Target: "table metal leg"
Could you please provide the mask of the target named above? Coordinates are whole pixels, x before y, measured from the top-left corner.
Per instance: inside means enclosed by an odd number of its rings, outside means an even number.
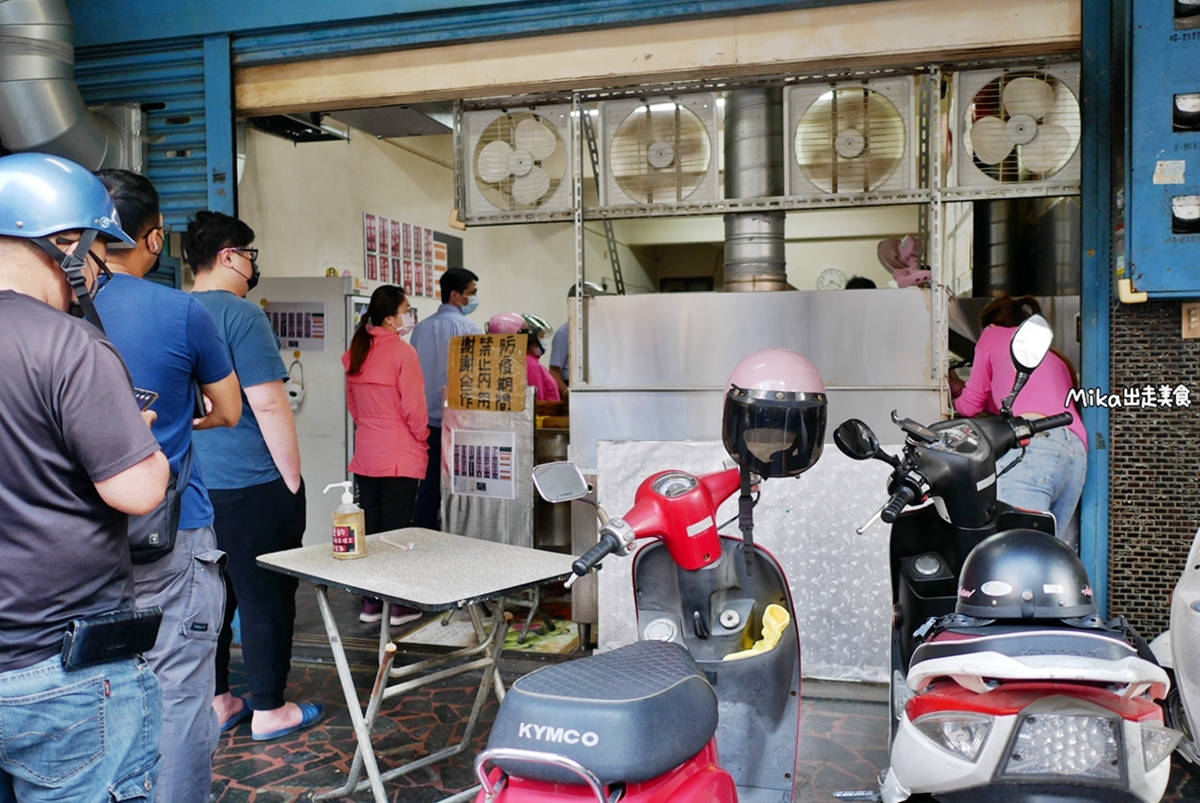
[[[365,720],[365,724],[368,734],[372,731],[386,689],[388,677],[398,649],[394,643],[388,643],[384,650],[384,658],[380,665],[368,704]],[[363,751],[360,746],[356,751],[349,774],[343,789],[347,790],[356,785],[361,774],[364,761]]]
[[[504,611],[504,601],[502,597],[497,603],[496,611],[491,615],[494,626],[498,631],[502,624],[503,628],[499,633],[498,645],[486,653],[491,660],[494,668],[492,682],[498,702],[503,703],[506,692],[503,682],[498,670],[499,661],[503,650],[508,628],[508,617]],[[480,609],[476,606],[468,606],[468,613],[480,644],[486,643],[486,630],[483,623]]]
[[[382,692],[382,698],[389,698],[424,685],[474,669],[482,669],[483,673],[471,712],[460,741],[426,756],[382,773],[380,779],[386,781],[461,753],[469,747],[476,726],[494,682],[498,697],[502,696],[498,667],[508,629],[508,619],[500,603],[491,615],[492,629],[490,633],[486,632],[480,610],[476,605],[467,605],[467,611],[478,632],[486,634],[481,645],[463,653],[481,653],[485,656],[455,668],[432,673],[411,681],[394,685]],[[472,799],[478,790],[478,786],[445,799],[439,803],[458,803]],[[319,799],[349,794],[351,783],[349,779],[347,785],[335,793],[324,793]],[[367,721],[373,723],[379,705],[373,702],[373,708],[369,708]],[[352,788],[354,792],[363,791],[371,785],[370,781],[362,781]],[[398,673],[409,674],[415,667],[407,666],[389,673],[393,678]]]
[[[367,771],[369,782],[363,785],[371,788],[375,803],[387,803],[375,755],[370,742],[370,730],[364,718],[337,625],[328,601],[326,585],[316,585],[316,592],[318,603],[326,630],[358,743],[358,750]],[[355,783],[351,782],[342,788],[317,795],[317,800],[343,797],[349,793]],[[384,682],[377,679],[377,687]],[[386,673],[381,673],[382,677],[386,679]]]

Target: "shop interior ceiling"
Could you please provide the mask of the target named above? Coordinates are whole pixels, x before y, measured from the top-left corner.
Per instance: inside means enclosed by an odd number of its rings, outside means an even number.
[[[1055,59],[1027,59],[786,76],[631,87],[462,101],[455,109],[457,203],[468,225],[570,221],[582,200],[584,219],[712,215],[764,209],[779,210],[962,201],[1079,194],[1081,125],[1078,63]],[[780,86],[784,99],[784,196],[751,199],[725,198],[723,179],[724,100],[728,93],[750,86]],[[594,147],[599,175],[593,175],[588,154]]]

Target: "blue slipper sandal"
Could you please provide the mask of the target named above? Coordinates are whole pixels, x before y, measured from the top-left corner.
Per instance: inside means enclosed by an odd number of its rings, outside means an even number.
[[[243,721],[251,716],[253,712],[249,707],[248,702],[245,698],[236,698],[241,700],[243,708],[220,725],[220,732],[223,733],[233,730]]]
[[[322,719],[324,712],[324,705],[317,703],[297,703],[303,718],[299,724],[264,734],[252,734],[253,741],[269,741],[278,739],[314,725]]]

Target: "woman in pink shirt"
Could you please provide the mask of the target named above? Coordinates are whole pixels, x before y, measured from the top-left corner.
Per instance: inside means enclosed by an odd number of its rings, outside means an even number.
[[[1087,433],[1075,403],[1067,397],[1076,384],[1070,364],[1058,353],[1051,350],[1012,404],[1014,416],[1042,417],[1067,411],[1075,417],[1071,425],[1035,435],[1025,450],[1024,459],[998,479],[997,495],[1000,500],[1018,507],[1052,512],[1056,518],[1059,538],[1078,550],[1078,526],[1075,514],[1086,476]],[[980,314],[981,324],[985,327],[977,344],[971,374],[955,403],[958,412],[969,417],[984,412],[998,414],[1003,400],[1011,392],[1016,374],[1010,354],[1010,345],[1017,326],[1027,318],[1041,312],[1037,300],[1029,296],[1017,299],[1005,295],[988,304]],[[998,473],[1020,456],[1021,450],[1014,450],[997,462]]]
[[[346,395],[349,411],[356,425],[354,456],[348,468],[355,476],[368,534],[410,526],[420,480],[425,477],[428,460],[428,416],[423,373],[415,349],[400,337],[416,325],[403,289],[389,284],[375,289],[367,311],[342,359],[346,374]],[[381,620],[381,602],[365,599],[360,619],[368,623]],[[419,611],[393,608],[391,623],[397,625],[419,617]]]
[[[542,339],[552,328],[535,315],[507,312],[497,314],[490,319],[486,329],[489,334],[527,334],[527,385],[537,388],[537,401],[562,401],[557,383],[548,369],[541,365],[540,358],[545,352],[545,345]]]

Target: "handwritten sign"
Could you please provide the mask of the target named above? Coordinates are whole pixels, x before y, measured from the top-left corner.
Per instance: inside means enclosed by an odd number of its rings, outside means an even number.
[[[527,379],[525,358],[528,335],[520,334],[503,335],[473,335],[456,337],[451,340],[448,369],[449,383],[447,397],[450,408],[505,412],[519,412],[524,410]]]

